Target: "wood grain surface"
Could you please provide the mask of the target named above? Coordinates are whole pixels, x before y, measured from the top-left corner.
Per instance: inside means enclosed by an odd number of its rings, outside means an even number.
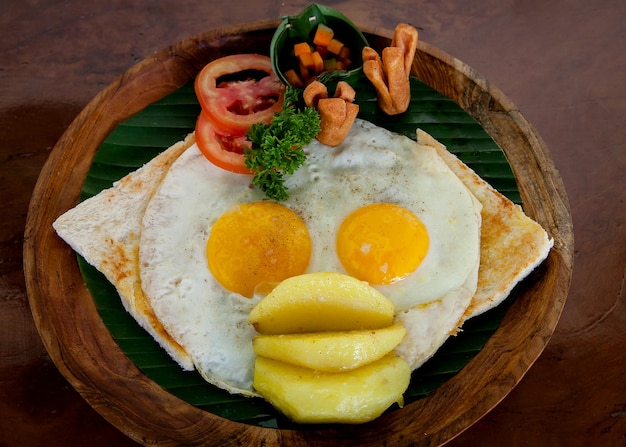
[[[566,290],[571,262],[575,258],[571,287],[553,337],[532,318],[520,322],[507,316],[502,328],[517,335],[510,337],[500,331],[458,380],[482,373],[481,364],[498,364],[502,381],[486,384],[487,393],[464,389],[454,380],[437,392],[450,397],[447,405],[426,402],[410,407],[415,419],[443,416],[423,434],[392,415],[362,434],[358,429],[334,432],[344,443],[373,442],[376,436],[386,432],[386,445],[434,445],[447,438],[449,446],[620,446],[626,440],[626,331],[626,309],[623,293],[626,270],[626,184],[624,75],[626,67],[625,5],[618,0],[546,2],[504,2],[493,0],[436,2],[389,0],[382,9],[375,0],[328,2],[374,34],[387,35],[398,21],[407,21],[418,27],[422,40],[435,46],[422,46],[418,57],[440,65],[435,71],[424,70],[419,75],[433,84],[439,72],[452,71],[460,78],[439,87],[464,105],[520,163],[514,165],[528,212],[549,228],[570,231],[565,186],[574,223],[575,251],[568,237],[558,240],[556,249],[510,311],[526,316],[542,314],[548,322],[557,320],[563,301],[537,308],[534,297]],[[0,415],[0,446],[128,446],[156,443],[156,436],[170,445],[203,438],[207,444],[247,444],[260,435],[254,430],[231,431],[164,393],[126,361],[94,314],[93,305],[67,250],[51,233],[40,232],[31,216],[27,233],[23,232],[35,183],[49,182],[61,190],[47,191],[39,185],[32,203],[40,205],[42,225],[75,201],[81,179],[90,162],[93,143],[108,131],[98,126],[90,126],[91,134],[77,132],[89,115],[109,126],[113,109],[126,116],[194,74],[173,70],[176,62],[164,62],[182,48],[175,44],[208,30],[265,20],[270,23],[283,14],[299,12],[308,3],[240,0],[222,4],[184,0],[36,1],[3,3],[0,26],[0,185],[3,220],[0,229]],[[268,441],[297,445],[322,445],[328,433],[310,432],[295,439],[293,433],[272,433]],[[137,63],[160,65],[160,88],[143,84]],[[129,407],[150,398],[152,412],[128,414]],[[62,154],[52,147],[85,143],[82,153]],[[123,95],[133,84],[143,93],[138,103]],[[31,310],[25,285],[40,292]],[[516,138],[497,131],[508,126],[524,130]],[[66,315],[46,315],[59,304],[68,305]],[[76,173],[50,168],[72,162]],[[39,251],[64,254],[48,259],[35,256]],[[38,275],[24,275],[23,252],[31,270]],[[105,95],[113,97],[107,106],[94,104]],[[197,60],[188,49],[181,65]],[[121,393],[130,397],[127,404],[110,397]],[[554,191],[545,206],[537,200]],[[459,90],[470,79],[479,84]],[[210,58],[214,49],[207,47],[202,56]],[[497,352],[518,358],[511,363]],[[459,57],[465,66],[437,48]],[[555,165],[558,169],[556,184],[551,177]],[[521,143],[509,146],[508,137]]]
[[[102,323],[88,292],[83,285],[72,250],[57,237],[52,228],[54,219],[75,204],[92,159],[101,143],[116,124],[191,80],[203,65],[216,58],[233,53],[267,52],[277,20],[219,29],[183,41],[153,55],[134,66],[96,96],[72,123],[52,151],[41,173],[33,194],[26,224],[24,252],[26,283],[34,319],[49,354],[61,372],[90,405],[124,433],[144,444],[261,445],[377,446],[383,441],[396,445],[439,445],[453,438],[495,406],[520,380],[545,347],[557,323],[567,296],[572,270],[573,248],[571,217],[563,184],[541,139],[501,93],[461,62],[421,41],[414,66],[415,75],[454,100],[476,118],[503,148],[518,178],[520,192],[528,214],[538,220],[556,241],[548,259],[523,286],[524,290],[505,317],[501,327],[474,360],[456,376],[427,397],[366,425],[310,430],[280,430],[255,427],[225,420],[191,406],[163,390],[142,374],[120,350]],[[390,44],[390,38],[369,33],[368,40],[379,51]]]

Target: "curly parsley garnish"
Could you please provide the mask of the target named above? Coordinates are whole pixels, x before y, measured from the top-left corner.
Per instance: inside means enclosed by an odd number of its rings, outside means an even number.
[[[313,141],[320,130],[320,120],[318,112],[313,108],[300,105],[300,91],[288,85],[285,91],[283,107],[282,111],[275,114],[270,124],[258,123],[251,126],[246,133],[246,138],[252,143],[251,148],[244,150],[244,156],[246,167],[254,172],[253,184],[260,188],[269,198],[279,201],[287,199],[288,195],[283,176],[293,174],[307,159],[302,147]]]

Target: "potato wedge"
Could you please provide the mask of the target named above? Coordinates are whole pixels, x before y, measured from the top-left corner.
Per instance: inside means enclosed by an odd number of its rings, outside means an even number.
[[[410,382],[411,371],[409,365],[401,358],[392,353],[377,361],[356,369],[339,373],[324,373],[259,356],[256,360],[253,386],[258,392],[277,409],[294,421],[302,424],[317,423],[341,423],[354,424],[368,422],[379,416],[394,403],[403,404],[403,394]]]
[[[248,319],[259,333],[267,335],[369,329],[377,329],[389,326],[393,323],[394,305],[390,300],[377,290],[366,283],[344,274],[327,272],[318,272],[291,277],[281,282],[253,308]]]
[[[385,328],[373,330],[363,330],[282,335],[258,335],[253,341],[254,352],[258,355],[304,367],[326,372],[340,372],[357,368],[378,360],[391,352],[401,341],[406,334],[406,330],[402,323],[396,323]]]

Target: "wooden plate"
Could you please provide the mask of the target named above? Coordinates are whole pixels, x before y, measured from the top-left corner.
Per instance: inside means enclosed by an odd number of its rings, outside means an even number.
[[[441,445],[459,434],[498,404],[519,381],[541,353],[551,337],[565,302],[571,278],[573,257],[573,236],[570,212],[563,184],[544,143],[511,102],[470,67],[424,42],[419,43],[413,73],[427,84],[455,101],[479,122],[504,151],[517,178],[519,190],[526,213],[540,223],[556,241],[545,263],[520,285],[519,293],[498,329],[478,355],[462,370],[430,395],[365,425],[292,430],[264,428],[230,421],[201,410],[171,395],[143,374],[122,352],[105,326],[84,283],[73,251],[53,232],[52,221],[75,204],[97,148],[118,123],[189,82],[207,62],[223,55],[247,52],[267,52],[272,35],[280,21],[266,21],[212,31],[186,40],[151,56],[130,69],[93,99],[72,123],[54,148],[41,173],[32,198],[26,225],[24,252],[26,282],[33,316],[45,346],[60,371],[86,400],[105,418],[137,442],[149,445],[160,444],[328,446]],[[364,30],[371,46],[379,50],[390,43],[390,31]]]

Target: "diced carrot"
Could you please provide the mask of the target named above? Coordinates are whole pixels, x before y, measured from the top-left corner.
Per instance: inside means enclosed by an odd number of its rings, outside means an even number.
[[[319,52],[323,59],[326,59],[330,54],[327,47],[319,45],[316,45],[315,50],[315,51]]]
[[[293,50],[298,62],[297,67],[294,67],[289,74],[285,73],[286,78],[291,85],[298,86],[302,83],[305,87],[320,74],[326,71],[341,70],[347,70],[351,63],[349,58],[351,49],[339,40],[334,38],[334,31],[328,26],[323,24],[319,24],[314,35],[313,43],[309,42],[301,42],[294,45]]]
[[[350,55],[350,48],[344,45],[338,55],[340,59],[349,59]]]
[[[320,23],[317,28],[314,36],[313,43],[316,45],[328,46],[328,44],[334,36],[334,32],[331,28],[324,24]]]
[[[309,69],[313,69],[315,65],[315,63],[313,59],[312,53],[303,53],[299,55],[299,59],[303,66]]]
[[[300,76],[302,80],[306,82],[310,77],[309,69],[306,67],[300,62],[299,65]]]
[[[301,42],[294,45],[294,54],[297,58],[298,57],[303,53],[310,53],[311,49],[310,45],[306,42]]]
[[[324,62],[319,52],[316,52],[318,51],[312,53],[312,56],[314,64],[313,70],[314,68],[315,73],[319,73],[323,71],[324,67]]]
[[[344,44],[340,41],[336,39],[332,38],[329,42],[327,46],[329,52],[338,55],[343,47],[344,47]]]
[[[293,86],[297,88],[301,88],[305,87],[303,82],[295,71],[294,69],[289,69],[291,70],[288,70],[284,73],[285,77],[289,83]]]

